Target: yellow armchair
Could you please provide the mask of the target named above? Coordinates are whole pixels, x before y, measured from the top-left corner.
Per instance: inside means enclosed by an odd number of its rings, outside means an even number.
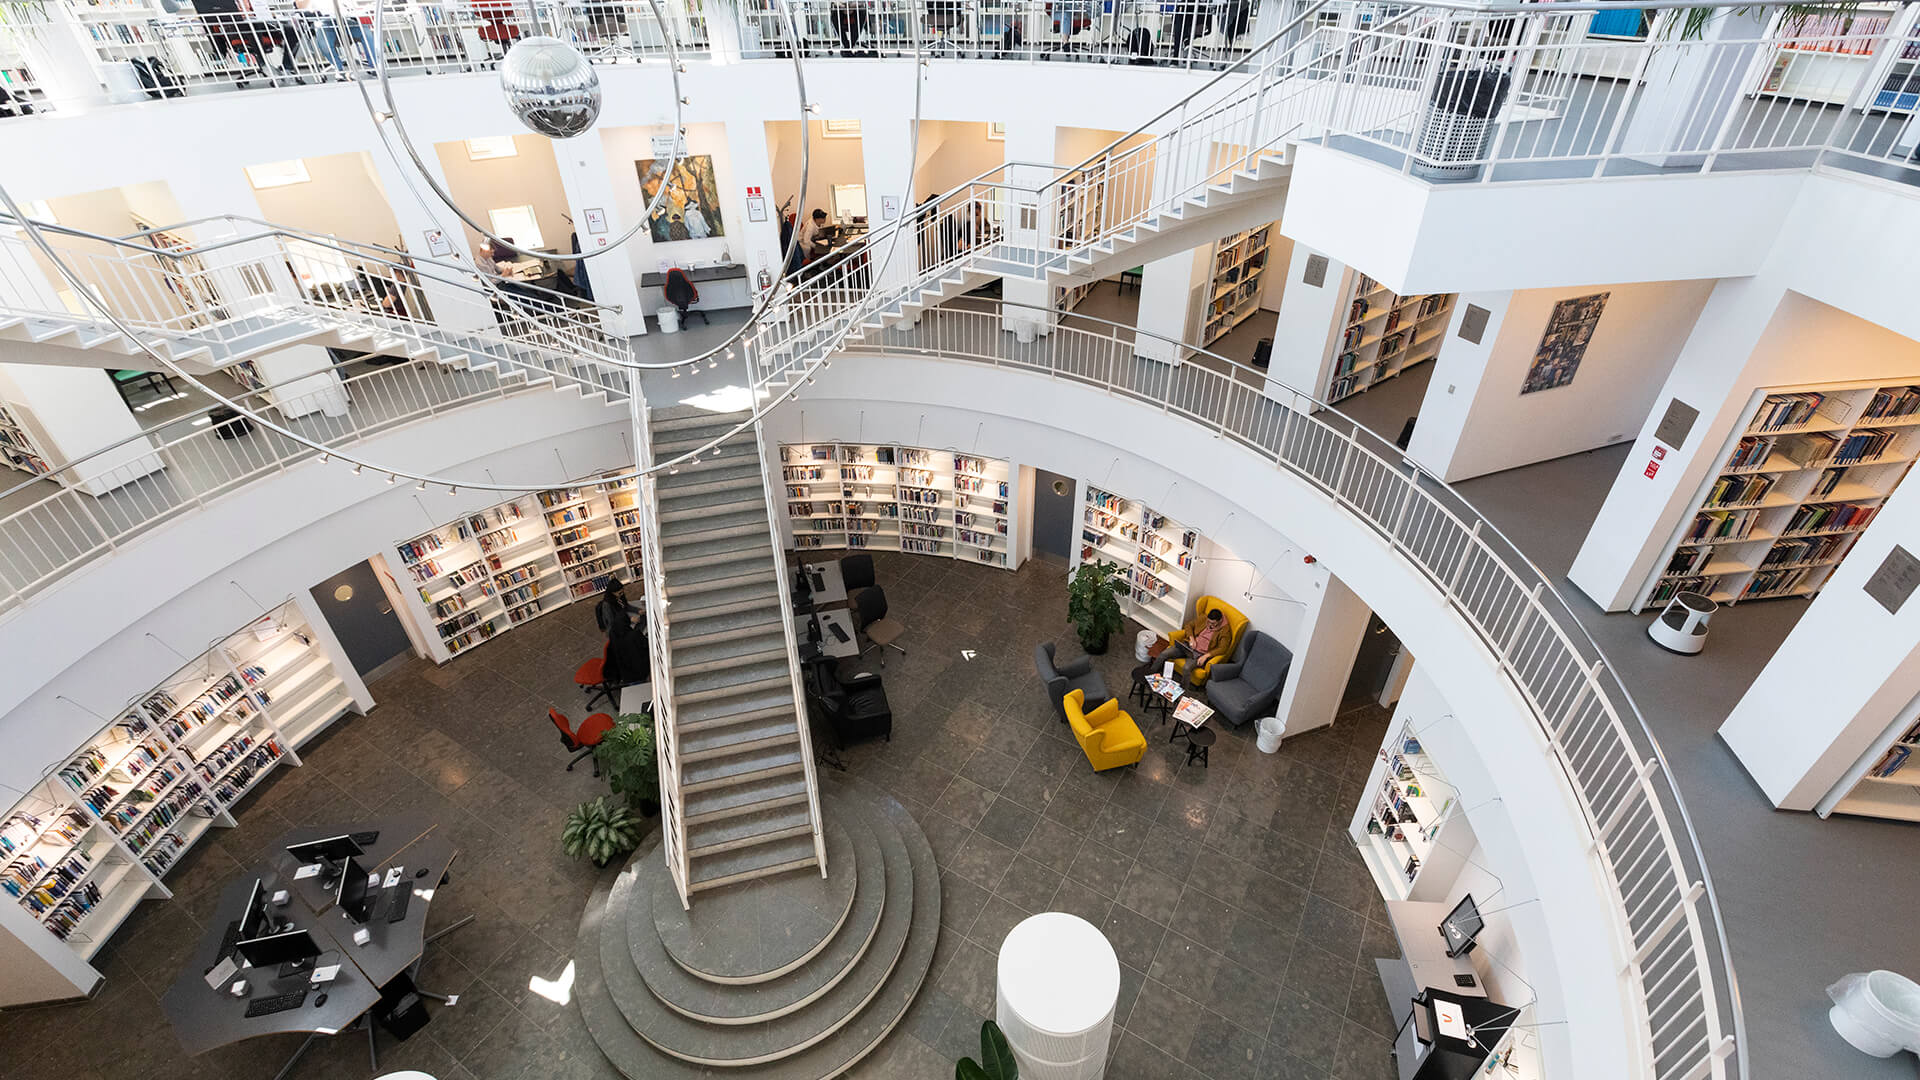
[[[1189,660],[1179,659],[1174,661],[1176,674],[1187,677],[1189,684],[1197,687],[1205,684],[1213,664],[1232,657],[1249,625],[1248,618],[1231,605],[1216,597],[1203,595],[1197,598],[1193,610],[1195,619],[1203,618],[1208,611],[1217,608],[1222,612],[1226,626],[1227,641],[1214,660],[1199,663],[1189,676]],[[1169,634],[1171,644],[1181,644],[1191,636],[1183,626]]]
[[[1130,716],[1121,710],[1117,700],[1110,700],[1090,713],[1084,711],[1085,692],[1076,688],[1064,697],[1063,704],[1070,727],[1093,768],[1098,771],[1134,764],[1143,757],[1147,746],[1146,739]]]

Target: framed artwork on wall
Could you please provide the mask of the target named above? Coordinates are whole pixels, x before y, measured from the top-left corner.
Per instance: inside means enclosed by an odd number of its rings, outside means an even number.
[[[649,159],[636,162],[644,201],[649,205],[664,182],[667,190],[665,199],[650,221],[651,239],[657,243],[725,236],[720,206],[719,189],[710,155],[688,155],[681,158],[668,173],[668,159]]]
[[[1530,365],[1521,390],[1522,395],[1569,385],[1573,380],[1602,313],[1610,293],[1600,293],[1582,297],[1565,299],[1556,303],[1547,322],[1540,344]]]

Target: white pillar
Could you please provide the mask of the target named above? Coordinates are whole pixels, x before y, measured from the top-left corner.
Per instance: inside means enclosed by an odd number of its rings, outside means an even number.
[[[376,138],[370,152],[380,184],[385,191],[404,245],[419,266],[418,277],[436,323],[452,330],[483,330],[497,326],[492,307],[480,294],[451,283],[470,280],[472,251],[466,251],[466,231],[459,218],[443,205],[409,160],[397,165],[393,156]],[[444,188],[446,181],[432,146],[424,146],[422,156],[430,173]],[[436,245],[445,254],[434,254]]]
[[[912,160],[913,138],[912,121],[893,116],[887,119],[862,118],[862,161],[872,226],[877,228],[887,223],[885,207],[889,201],[898,199],[902,218],[913,214],[912,184],[913,164]],[[902,286],[917,277],[919,264],[919,242],[913,231],[909,230],[900,236],[897,244],[883,243],[872,254],[875,288]]]
[[[1313,397],[1320,397],[1326,389],[1334,337],[1341,312],[1347,266],[1301,243],[1294,243],[1288,260],[1286,285],[1278,311],[1268,371],[1267,395],[1284,401],[1291,390]]]
[[[47,364],[0,364],[0,398],[32,437],[40,452],[56,470],[56,480],[92,495],[100,495],[164,467],[149,439],[140,436],[141,428],[125,404],[107,371],[101,368]],[[62,463],[76,460],[125,440],[123,445],[72,469],[58,469]],[[139,367],[149,366],[142,354],[128,361]],[[16,478],[9,470],[0,483],[10,487]]]
[[[1205,303],[1195,295],[1196,286],[1203,280],[1211,262],[1211,244],[1147,262],[1143,268],[1136,325],[1140,332],[1135,341],[1135,352],[1138,356],[1170,364],[1179,362],[1182,352],[1172,342],[1199,344],[1188,340],[1196,335],[1195,305]]]
[[[1740,112],[1737,106],[1746,89],[1745,75],[1761,44],[1730,48],[1720,43],[1761,39],[1773,8],[1717,13],[1704,25],[1699,43],[1677,43],[1688,10],[1665,11],[1657,18],[1651,40],[1677,42],[1654,52],[1644,72],[1621,143],[1623,154],[1658,166],[1697,166],[1716,145],[1726,121]]]
[[[784,252],[779,243],[778,203],[772,184],[771,165],[764,122],[754,119],[726,124],[727,147],[734,181],[742,195],[738,229],[728,238],[734,258],[747,266],[749,285],[753,296],[759,296],[760,270],[767,270],[770,279],[777,278]],[[745,191],[757,187],[766,212],[764,221],[755,222],[748,219]],[[813,185],[817,190],[821,187],[816,176]]]
[[[1029,248],[1037,247],[1048,230],[1040,215],[1048,212],[1040,191],[1053,174],[1053,169],[1030,166],[1013,166],[1004,171],[1004,177],[1015,189],[1010,193],[1006,233],[1009,243]],[[1003,300],[1025,306],[1003,308],[1002,326],[1024,340],[1050,333],[1057,321],[1053,301],[1054,288],[1042,277],[1013,276],[1002,278]],[[1007,123],[1004,157],[1009,162],[1053,163],[1057,131],[1055,125],[1029,115],[1010,118]]]
[[[1488,363],[1514,297],[1513,291],[1459,294],[1456,298],[1445,337],[1433,362],[1434,368],[1420,409],[1414,434],[1407,454],[1432,473],[1447,481],[1458,479],[1452,465],[1487,372]],[[1470,304],[1490,313],[1478,343],[1458,337],[1460,321]],[[1488,392],[1512,396],[1516,390],[1510,383]],[[1389,438],[1396,432],[1384,431]]]
[[[1371,612],[1368,606],[1336,577],[1327,574],[1323,587],[1306,597],[1307,607],[1285,687],[1275,713],[1284,721],[1288,736],[1330,725],[1340,707]]]
[[[263,381],[273,388],[266,393],[267,400],[288,419],[318,413],[331,417],[345,416],[349,408],[347,394],[338,373],[334,370],[330,354],[323,347],[315,345],[298,345],[254,358],[254,363]]]
[[[604,249],[631,224],[622,218],[612,185],[612,174],[604,143],[595,133],[552,142],[553,152],[582,252]],[[597,256],[583,262],[595,303],[621,309],[606,330],[617,335],[645,334],[644,316],[637,281],[625,252]],[[563,251],[567,245],[565,237],[548,238],[551,245]],[[598,221],[602,231],[595,233],[590,227],[591,221]]]
[[[16,5],[15,17],[24,9],[46,16],[43,21],[28,18],[17,24],[19,32],[12,35],[40,86],[55,109],[96,106],[111,100],[96,69],[88,33],[64,2],[30,5]]]

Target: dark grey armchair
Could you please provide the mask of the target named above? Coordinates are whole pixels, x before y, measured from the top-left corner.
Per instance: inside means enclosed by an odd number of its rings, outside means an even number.
[[[1244,634],[1230,661],[1213,665],[1205,690],[1208,703],[1233,727],[1242,726],[1258,716],[1267,714],[1276,705],[1290,669],[1292,657],[1290,650],[1263,632],[1251,631]]]
[[[1046,689],[1047,696],[1057,719],[1064,723],[1066,718],[1062,700],[1075,689],[1085,692],[1084,708],[1088,713],[1111,698],[1100,674],[1092,670],[1092,660],[1087,656],[1060,666],[1055,661],[1055,646],[1051,641],[1036,646],[1035,661],[1037,672]]]

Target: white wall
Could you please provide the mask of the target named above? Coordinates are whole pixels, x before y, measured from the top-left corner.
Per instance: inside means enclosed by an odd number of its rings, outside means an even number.
[[[363,151],[314,157],[303,160],[310,182],[253,190],[262,219],[352,241],[391,247],[401,246],[403,240],[386,191],[376,176],[370,154]]]
[[[1450,482],[1629,440],[1639,430],[1714,284],[1707,280],[1463,294],[1456,300],[1410,448],[1412,456]],[[1556,301],[1601,292],[1610,294],[1583,359],[1570,385],[1524,395],[1520,392]],[[1469,303],[1495,313],[1478,345],[1458,336],[1458,327]]]
[[[989,139],[987,121],[921,120],[914,182],[915,202],[951,189],[1005,162],[1004,141]]]
[[[442,142],[434,147],[449,192],[469,217],[492,228],[488,216],[489,210],[531,204],[545,247],[565,251],[571,229],[564,218],[569,210],[550,139],[525,133],[512,136],[517,153],[511,157],[473,160],[465,140]],[[464,228],[469,251],[481,241],[481,234],[469,227]],[[524,249],[534,246],[527,237],[499,233]],[[498,134],[505,134],[514,129],[503,129]]]
[[[690,124],[686,132],[686,154],[710,156],[720,197],[721,234],[707,238],[655,243],[645,227],[626,246],[634,277],[658,271],[661,260],[680,266],[718,261],[723,252],[742,259],[746,246],[738,234],[745,224],[745,205],[742,185],[737,182],[729,149],[727,125],[718,123]],[[654,159],[651,138],[670,134],[670,127],[602,127],[600,133],[612,179],[612,188],[622,221],[629,223],[644,221],[648,199],[641,187],[638,162]],[[658,290],[640,292],[644,303],[658,298]]]
[[[862,138],[829,138],[825,136],[823,118],[809,118],[806,143],[806,198],[801,198],[800,186],[803,143],[800,121],[796,120],[769,120],[765,125],[773,181],[770,191],[769,209],[776,208],[790,197],[795,199],[796,213],[802,218],[816,207],[832,213],[831,192],[834,185],[865,184],[865,168],[862,153]],[[879,216],[878,192],[868,191],[869,217]]]

